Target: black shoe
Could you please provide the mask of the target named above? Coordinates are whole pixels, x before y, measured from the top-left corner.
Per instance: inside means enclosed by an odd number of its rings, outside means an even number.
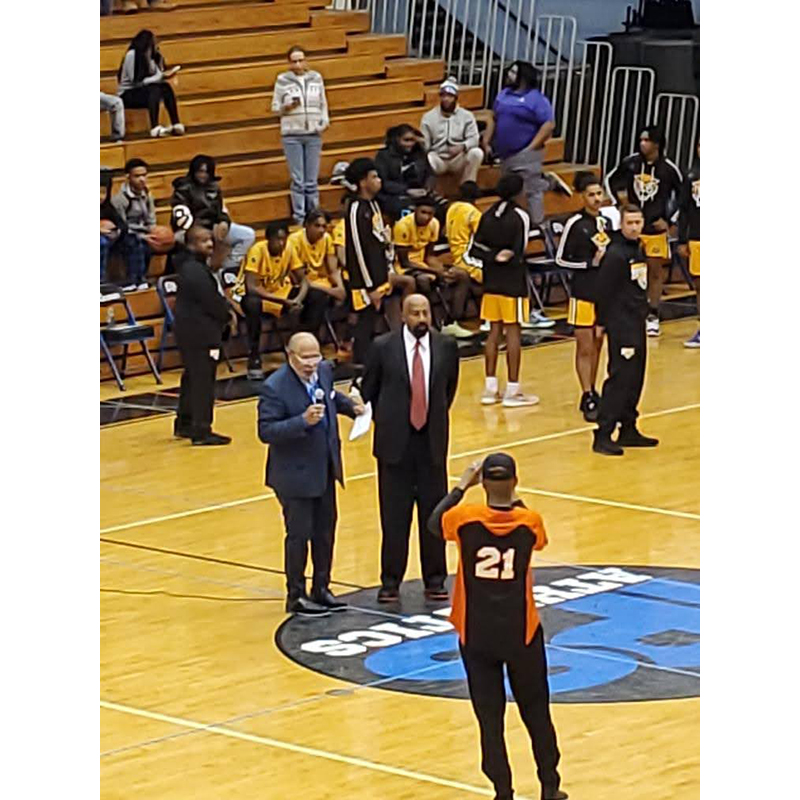
[[[620,456],[624,455],[624,450],[619,444],[612,441],[609,433],[601,433],[598,429],[594,433],[594,442],[592,448],[594,452],[604,455],[613,456]]]
[[[542,790],[541,800],[568,800],[568,794],[562,790]]]
[[[378,592],[377,599],[379,603],[391,603],[398,602],[399,598],[399,594],[398,590],[386,587],[382,587]]]
[[[330,609],[324,606],[312,601],[306,597],[301,597],[293,600],[287,599],[286,606],[286,611],[297,616],[312,617],[320,617],[330,615]]]
[[[580,403],[579,409],[582,413],[586,422],[596,422],[599,414],[599,398],[594,391],[588,391],[583,393]]]
[[[427,600],[436,601],[445,601],[449,600],[449,593],[445,587],[441,586],[442,587],[432,587],[424,589],[424,595]]]
[[[173,428],[173,435],[177,438],[182,438],[187,439],[192,438],[191,430],[181,427],[176,423]]]
[[[621,428],[617,441],[618,445],[624,447],[634,447],[643,448],[656,447],[659,443],[659,439],[645,436],[638,431],[635,426]]]
[[[192,436],[192,445],[199,446],[217,446],[230,444],[232,440],[231,437],[211,432],[209,432],[204,435],[198,437]]]
[[[332,611],[340,611],[347,608],[348,604],[337,599],[328,589],[315,592],[312,592],[311,598],[313,602]]]
[[[264,373],[261,362],[260,356],[252,358],[248,358],[247,375],[248,380],[260,381],[264,379]]]

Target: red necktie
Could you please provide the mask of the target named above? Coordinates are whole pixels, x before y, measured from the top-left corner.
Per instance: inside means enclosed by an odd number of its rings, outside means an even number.
[[[424,374],[419,341],[416,341],[412,364],[411,389],[410,418],[411,425],[417,430],[421,430],[426,423],[427,415],[427,405]]]

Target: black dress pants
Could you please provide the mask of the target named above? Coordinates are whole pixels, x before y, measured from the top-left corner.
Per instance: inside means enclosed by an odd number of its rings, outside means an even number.
[[[557,768],[560,758],[555,731],[550,714],[547,666],[542,629],[540,625],[530,644],[500,655],[470,649],[468,644],[459,646],[467,676],[471,701],[479,723],[482,759],[481,769],[493,784],[498,798],[509,800],[513,797],[512,777],[504,737],[504,717],[506,702],[506,693],[504,681],[504,665],[507,670],[510,686],[524,724],[531,739],[538,777],[544,792],[553,792],[559,788],[560,778]]]
[[[308,547],[310,541],[313,567],[313,593],[329,588],[337,513],[334,479],[329,475],[326,489],[320,497],[302,498],[278,496],[283,511],[286,533],[284,548],[284,563],[287,581],[288,600],[295,600],[306,595],[305,569],[307,561]]]
[[[412,431],[403,457],[399,463],[390,464],[378,459],[379,502],[382,533],[381,558],[381,582],[383,587],[396,590],[402,582],[407,566],[410,530],[414,506],[416,503],[422,573],[425,588],[439,588],[443,586],[447,575],[444,540],[432,534],[427,528],[427,522],[436,505],[447,493],[447,476],[445,463],[433,463],[427,429],[420,432]]]
[[[184,367],[184,371],[181,379],[176,428],[191,434],[193,438],[200,438],[211,431],[213,416],[215,377],[218,361],[210,357],[210,348],[206,347],[201,348],[181,346],[179,342],[179,347]]]
[[[637,407],[641,395],[645,375],[647,343],[644,320],[639,324],[617,329],[612,327],[607,328],[609,360],[608,376],[603,386],[598,419],[599,431],[610,436],[619,422],[625,427],[634,425],[638,415]]]

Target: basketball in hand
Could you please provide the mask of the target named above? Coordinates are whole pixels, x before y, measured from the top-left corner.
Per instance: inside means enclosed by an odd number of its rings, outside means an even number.
[[[175,241],[174,232],[167,226],[156,225],[150,231],[147,237],[147,241],[154,253],[167,253],[173,248]]]

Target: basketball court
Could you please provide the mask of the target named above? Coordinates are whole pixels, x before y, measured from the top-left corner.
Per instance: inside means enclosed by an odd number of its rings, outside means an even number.
[[[196,448],[173,438],[171,413],[106,425],[101,432],[101,779],[105,799],[347,798],[351,800],[494,797],[480,769],[477,725],[461,684],[443,604],[424,604],[416,579],[420,578],[415,534],[400,608],[377,607],[380,534],[371,436],[347,443],[351,422],[340,417],[347,488],[341,491],[332,591],[350,597],[352,608],[323,620],[288,620],[284,611],[283,528],[279,504],[263,483],[266,448],[256,436],[256,399],[248,398],[217,404],[214,428],[234,438],[229,448]],[[650,340],[641,429],[662,441],[656,450],[626,451],[624,458],[608,459],[591,453],[591,428],[578,413],[573,341],[564,339],[524,350],[522,385],[542,397],[533,408],[482,407],[483,359],[465,358],[451,420],[450,475],[456,479],[474,458],[503,449],[517,459],[521,497],[543,515],[551,544],[535,559],[534,580],[545,630],[564,788],[572,797],[596,800],[670,800],[699,793],[699,492],[700,356],[682,345],[698,326],[695,318],[665,322],[660,339]],[[527,734],[512,702],[507,711],[507,739],[518,798],[538,798],[539,788]],[[152,391],[150,378],[130,381],[129,390]],[[455,550],[448,548],[449,573],[455,570]],[[113,402],[114,390],[104,385],[103,398]]]

